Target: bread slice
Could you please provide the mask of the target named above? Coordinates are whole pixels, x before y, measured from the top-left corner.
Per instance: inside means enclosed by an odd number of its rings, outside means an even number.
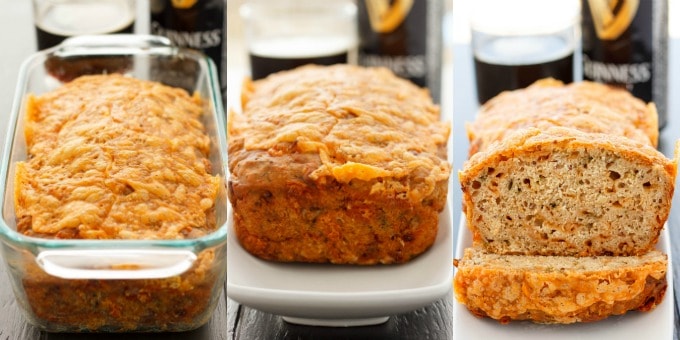
[[[617,256],[641,255],[652,249],[669,214],[677,169],[677,160],[670,160],[649,145],[620,136],[582,132],[573,128],[551,127],[545,130],[530,128],[517,131],[500,142],[493,143],[487,150],[475,154],[468,160],[459,174],[467,223],[473,234],[473,242],[488,251],[499,254],[586,256],[612,255]]]
[[[454,280],[455,295],[458,301],[466,306],[474,315],[492,318],[504,323],[514,320],[529,320],[539,323],[568,323],[598,321],[612,315],[620,315],[632,310],[649,311],[661,303],[667,287],[666,274],[668,265],[666,255],[655,250],[641,256],[617,257],[608,256],[594,257],[582,257],[502,255],[492,254],[477,248],[467,248],[462,259],[456,261],[457,270]]]

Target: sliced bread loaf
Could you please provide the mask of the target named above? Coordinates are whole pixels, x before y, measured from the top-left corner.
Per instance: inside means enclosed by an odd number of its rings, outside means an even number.
[[[612,315],[620,315],[632,310],[649,311],[662,302],[667,286],[666,276],[667,256],[655,250],[641,256],[619,257],[606,256],[594,257],[532,256],[500,255],[489,253],[477,248],[467,248],[463,258],[456,261],[457,271],[454,283],[456,299],[476,315],[493,318],[504,323],[513,320],[529,320],[540,323],[567,323],[597,321]]]
[[[677,169],[677,160],[670,160],[651,146],[619,136],[584,132],[572,128],[552,127],[545,130],[531,128],[517,131],[503,140],[472,156],[459,174],[467,223],[473,234],[473,242],[490,252],[505,254],[587,256],[610,255],[623,256],[643,254],[652,249],[669,214]]]

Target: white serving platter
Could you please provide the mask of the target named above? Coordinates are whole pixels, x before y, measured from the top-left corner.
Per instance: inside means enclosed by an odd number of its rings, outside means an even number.
[[[392,315],[409,312],[428,305],[448,295],[452,288],[453,267],[452,269],[453,247],[450,209],[448,205],[441,214],[437,238],[430,249],[408,263],[396,265],[359,266],[321,264],[295,264],[264,261],[249,254],[241,247],[234,234],[231,216],[229,222],[227,251],[228,261],[227,295],[237,302],[264,312],[280,315],[288,322],[299,324],[319,326],[358,326],[384,323]]]
[[[487,318],[479,318],[472,315],[463,305],[454,300],[453,319],[454,339],[474,340],[478,339],[489,340],[571,340],[575,339],[584,340],[601,340],[605,339],[628,340],[652,339],[657,340],[673,340],[674,324],[674,302],[671,247],[667,224],[661,233],[657,248],[668,255],[667,288],[663,302],[650,312],[641,312],[633,311],[620,316],[614,316],[601,321],[566,325],[553,325],[537,324],[526,321],[501,324],[497,321]],[[464,215],[462,215],[459,226],[458,238],[456,252],[456,258],[462,258],[464,249],[472,244],[471,233],[465,223]]]

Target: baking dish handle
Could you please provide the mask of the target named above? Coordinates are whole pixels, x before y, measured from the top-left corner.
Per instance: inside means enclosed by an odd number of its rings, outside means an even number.
[[[56,250],[44,250],[37,255],[36,262],[45,272],[53,276],[68,279],[157,279],[170,277],[182,274],[190,268],[198,256],[193,252],[185,249],[118,249],[114,250],[108,249],[58,249]]]

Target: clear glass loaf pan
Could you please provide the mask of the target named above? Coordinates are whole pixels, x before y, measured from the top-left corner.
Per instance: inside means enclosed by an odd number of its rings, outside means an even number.
[[[24,132],[25,95],[45,93],[80,75],[119,72],[134,77],[156,81],[199,93],[205,104],[204,124],[211,139],[212,172],[224,181],[226,172],[226,126],[216,68],[210,59],[196,51],[171,47],[167,39],[153,36],[121,35],[117,36],[88,36],[69,39],[59,46],[34,54],[22,64],[6,138],[0,171],[0,204],[2,211],[0,226],[2,257],[6,265],[16,298],[29,322],[41,329],[52,332],[140,332],[183,331],[198,328],[209,320],[223,290],[226,274],[227,201],[225,185],[221,186],[216,205],[217,231],[198,239],[168,240],[75,240],[33,238],[17,233],[14,206],[14,185],[15,163],[27,159]]]

